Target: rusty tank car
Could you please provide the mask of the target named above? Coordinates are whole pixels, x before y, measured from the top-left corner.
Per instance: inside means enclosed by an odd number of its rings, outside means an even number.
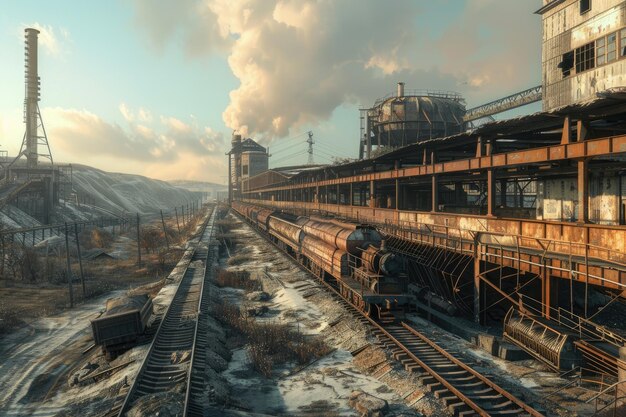
[[[332,221],[322,221],[304,217],[299,217],[297,223],[302,226],[303,231],[309,236],[313,236],[337,248],[347,252],[353,255],[357,255],[370,244],[379,245],[382,239],[378,231],[372,227],[366,226],[354,225],[354,228],[348,228]]]
[[[399,256],[388,251],[381,244],[382,238],[379,232],[373,227],[320,217],[294,217],[277,211],[273,211],[246,203],[233,202],[232,208],[251,224],[267,234],[276,245],[293,257],[320,279],[334,286],[344,298],[367,313],[376,310],[371,307],[376,306],[379,312],[384,309],[397,309],[410,304],[412,297],[406,291],[408,277],[403,272],[404,264]]]

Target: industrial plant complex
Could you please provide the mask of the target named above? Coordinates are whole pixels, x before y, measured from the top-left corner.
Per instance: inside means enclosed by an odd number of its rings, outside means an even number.
[[[188,187],[186,195],[197,199],[168,211],[146,196],[143,213],[97,209],[112,216],[52,225],[58,207],[97,206],[94,195],[103,179],[75,188],[75,167],[54,162],[39,107],[38,29],[26,28],[24,122],[26,126],[21,149],[15,157],[0,155],[0,210],[10,206],[41,222],[39,226],[0,229],[0,276],[14,275],[4,294],[37,283],[37,265],[59,292],[68,288],[70,305],[48,320],[4,333],[6,313],[0,310],[0,415],[136,417],[149,416],[455,417],[484,416],[541,417],[626,417],[626,0],[544,0],[534,17],[542,22],[540,84],[470,108],[462,94],[411,84],[405,79],[391,80],[388,94],[354,109],[355,138],[340,138],[353,144],[354,159],[335,157],[331,164],[315,164],[313,131],[298,134],[306,165],[285,156],[274,159],[269,146],[279,145],[248,126],[234,131],[216,157],[229,167],[223,188],[211,195]],[[90,299],[84,282],[88,276],[116,276],[115,284],[98,286]],[[125,196],[135,204],[140,187],[135,179]],[[530,114],[522,107],[541,102],[542,110]],[[72,291],[81,283],[82,298]]]
[[[379,320],[391,315],[401,322],[408,311],[417,311],[442,327],[462,335],[470,320],[480,326],[500,327],[497,339],[517,347],[558,373],[573,372],[598,383],[599,392],[611,387],[619,399],[625,395],[626,353],[624,331],[609,328],[602,313],[623,307],[626,285],[626,115],[625,111],[626,1],[546,0],[538,13],[543,20],[542,85],[469,110],[459,94],[437,91],[407,91],[403,82],[398,82],[397,91],[376,101],[371,108],[362,111],[358,161],[346,164],[276,168],[246,178],[231,161],[230,196],[233,208],[321,278],[332,283],[343,296],[364,313]],[[540,100],[544,111],[497,122],[492,115]],[[403,258],[404,271],[371,266],[370,251],[383,259],[392,256]],[[384,237],[358,238],[352,251],[339,242],[341,237],[372,229]],[[486,415],[492,415],[493,402],[485,405]],[[234,145],[230,155],[233,162],[239,153]],[[449,385],[439,382],[454,393],[455,379]],[[516,406],[521,416],[533,414]]]

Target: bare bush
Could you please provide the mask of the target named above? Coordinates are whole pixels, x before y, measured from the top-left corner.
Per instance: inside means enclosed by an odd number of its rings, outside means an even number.
[[[85,230],[80,233],[79,238],[81,244],[85,249],[100,248],[107,248],[111,246],[114,240],[113,235],[105,229],[95,227],[90,229]]]
[[[274,366],[294,361],[300,364],[305,364],[314,359],[322,357],[329,353],[330,349],[320,337],[305,335],[295,330],[288,324],[260,322],[243,314],[238,307],[223,303],[215,306],[214,311],[215,315],[219,320],[232,327],[243,334],[247,340],[248,344],[247,352],[249,361],[256,370],[266,377],[270,377]]]
[[[162,231],[156,228],[142,228],[140,235],[140,243],[142,248],[148,253],[155,252],[164,242],[165,237]]]
[[[37,253],[33,248],[17,243],[13,243],[4,246],[3,273],[5,278],[11,277],[13,279],[18,279],[24,281],[28,281],[32,283],[37,282],[44,274],[44,264]]]
[[[237,254],[237,255],[230,257],[227,261],[229,265],[233,266],[240,265],[247,262],[251,261],[253,259],[252,256],[244,254]]]
[[[236,220],[233,218],[223,218],[225,219],[220,219],[215,222],[218,227],[223,233],[227,233],[232,230],[240,227],[240,223]]]
[[[248,291],[258,291],[262,290],[262,284],[260,281],[251,279],[249,271],[236,271],[218,270],[215,282],[220,287],[229,287],[241,289]]]

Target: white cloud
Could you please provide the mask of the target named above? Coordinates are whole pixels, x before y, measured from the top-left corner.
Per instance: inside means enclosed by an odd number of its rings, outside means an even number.
[[[118,108],[123,117],[127,122],[132,123],[135,119],[134,115],[130,109],[125,103],[121,103]]]
[[[35,22],[31,24],[23,24],[20,29],[19,36],[20,41],[23,42],[24,38],[24,29],[28,28],[32,28],[36,29],[40,32],[38,36],[38,44],[43,51],[49,55],[57,57],[67,53],[67,46],[71,41],[70,33],[66,28],[60,27],[57,29],[50,25],[46,25]]]

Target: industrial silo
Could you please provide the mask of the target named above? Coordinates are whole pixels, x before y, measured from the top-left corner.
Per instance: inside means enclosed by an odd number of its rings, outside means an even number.
[[[460,133],[463,128],[463,117],[465,113],[465,104],[463,99],[458,93],[437,91],[409,91],[405,94],[404,83],[400,82],[397,87],[397,92],[377,100],[372,108],[363,111],[362,117],[360,159],[368,158],[389,150],[416,143],[429,139],[443,137]]]

